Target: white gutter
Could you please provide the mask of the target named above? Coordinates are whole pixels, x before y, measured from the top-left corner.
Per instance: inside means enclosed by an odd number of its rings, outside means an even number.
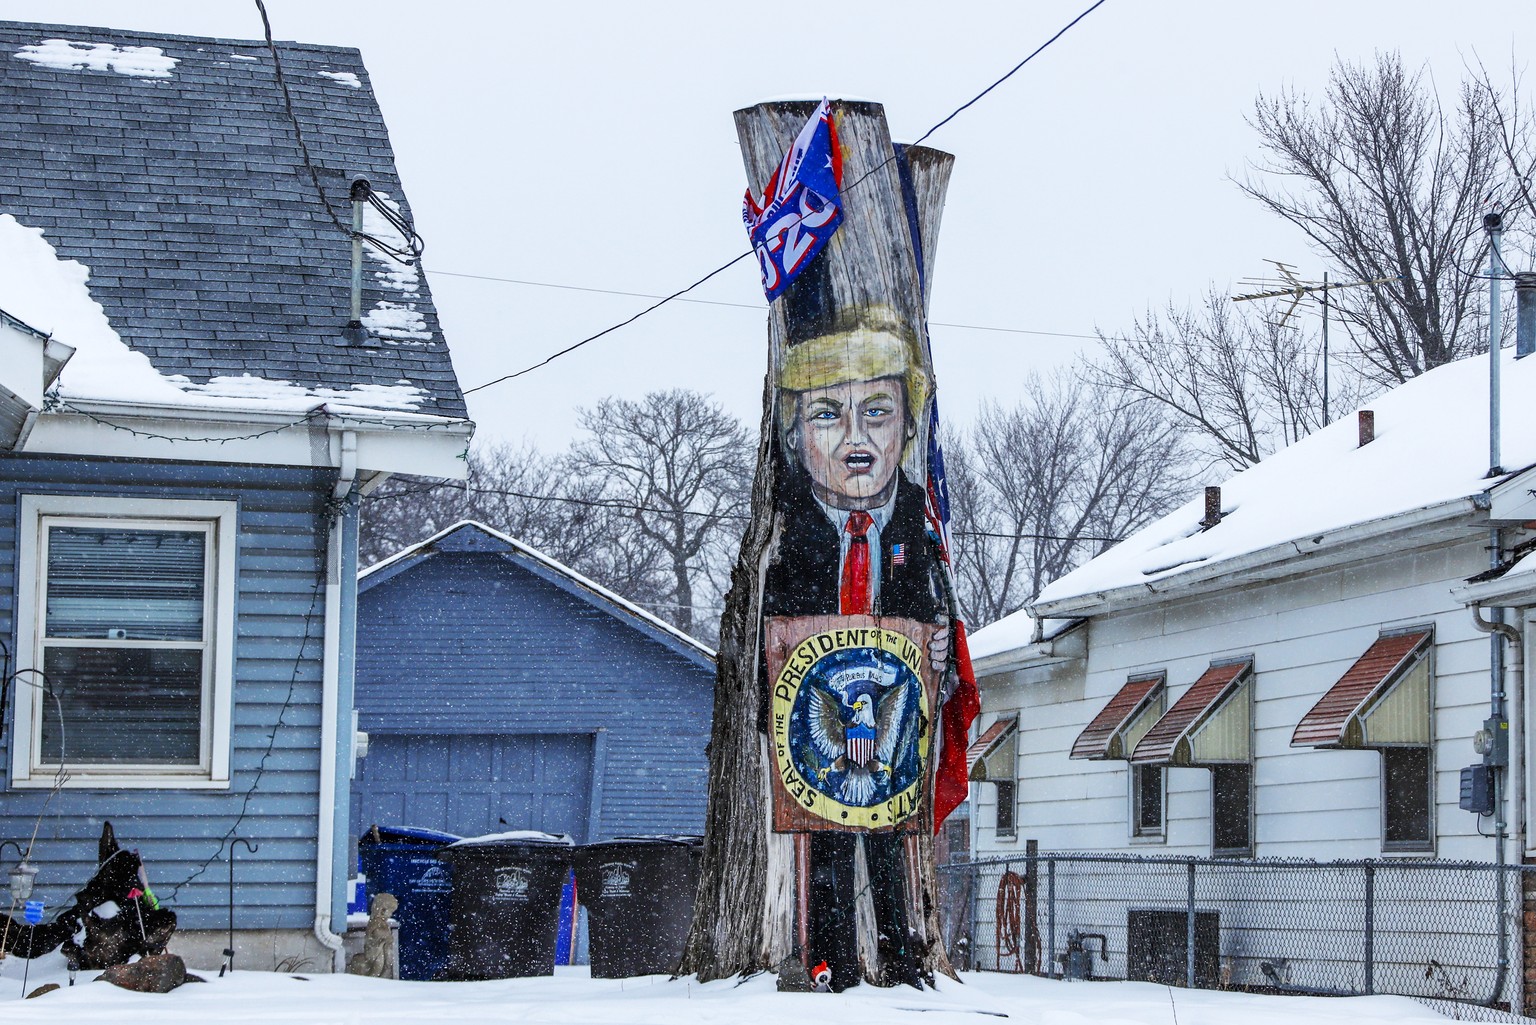
[[[1024,668],[1031,665],[1056,661],[1054,640],[1030,643],[1024,646],[973,660],[972,668],[977,677],[989,676]]]
[[[1474,584],[1467,584],[1452,589],[1451,593],[1454,598],[1470,606],[1475,605],[1514,608],[1536,606],[1536,571],[1523,571]]]
[[[1233,577],[1251,574],[1252,581],[1292,575],[1305,570],[1350,562],[1363,557],[1352,548],[1360,543],[1380,539],[1472,515],[1487,507],[1487,494],[1482,493],[1283,542],[1238,556],[1217,560],[1139,584],[1126,585],[1101,591],[1080,593],[1033,604],[1028,609],[1037,618],[1070,618],[1103,614],[1154,602],[1165,594],[1176,592],[1189,595],[1218,590],[1230,585]],[[1307,561],[1298,564],[1297,555]]]
[[[340,670],[341,604],[343,523],[340,514],[330,518],[327,543],[326,566],[320,757],[320,774],[317,817],[316,886],[314,933],[317,940],[333,953],[333,972],[345,972],[344,938],[332,930],[332,916],[335,831]],[[350,493],[357,474],[357,438],[354,431],[340,431],[338,459],[339,475],[332,497],[340,502]]]

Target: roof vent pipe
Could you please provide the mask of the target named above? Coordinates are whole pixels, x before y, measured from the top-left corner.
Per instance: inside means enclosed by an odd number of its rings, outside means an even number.
[[[1364,447],[1373,441],[1375,437],[1375,419],[1373,410],[1363,409],[1358,412],[1358,441],[1359,447]]]
[[[343,344],[356,346],[367,344],[367,333],[362,323],[363,233],[364,205],[371,191],[371,184],[366,177],[355,176],[351,184],[349,197],[352,205],[350,318],[343,332]]]
[[[1483,223],[1489,238],[1489,427],[1490,468],[1486,477],[1495,477],[1503,475],[1501,461],[1501,394],[1500,373],[1501,363],[1500,286],[1504,268],[1500,248],[1502,236],[1502,215],[1496,210],[1485,215]]]
[[[1205,487],[1205,517],[1200,523],[1203,528],[1209,529],[1219,523],[1222,518],[1222,511],[1221,488],[1217,486]]]
[[[1536,272],[1521,272],[1515,274],[1516,316],[1516,358],[1522,358],[1536,351]]]

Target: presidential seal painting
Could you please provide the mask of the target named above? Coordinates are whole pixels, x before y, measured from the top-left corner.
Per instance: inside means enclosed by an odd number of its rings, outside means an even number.
[[[770,650],[775,649],[771,708],[772,738],[777,770],[776,818],[785,828],[881,830],[899,826],[918,811],[926,783],[931,709],[925,644],[932,628],[911,621],[808,617],[772,621]]]

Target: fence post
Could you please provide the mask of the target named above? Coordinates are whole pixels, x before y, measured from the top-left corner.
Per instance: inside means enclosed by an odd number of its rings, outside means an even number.
[[[1186,952],[1186,986],[1192,990],[1195,986],[1195,943],[1196,931],[1195,904],[1196,864],[1193,858],[1188,861]]]
[[[1374,995],[1374,934],[1375,902],[1375,865],[1369,862],[1364,866],[1365,888],[1364,931],[1364,995]]]
[[[1026,841],[1026,869],[1024,883],[1024,955],[1028,966],[1027,970],[1034,974],[1040,974],[1040,966],[1037,959],[1037,954],[1040,948],[1040,939],[1037,921],[1038,909],[1038,840],[1030,839]]]
[[[1055,857],[1047,858],[1048,890],[1048,938],[1049,960],[1046,966],[1046,976],[1055,978],[1056,952],[1055,944],[1056,932],[1056,862]]]

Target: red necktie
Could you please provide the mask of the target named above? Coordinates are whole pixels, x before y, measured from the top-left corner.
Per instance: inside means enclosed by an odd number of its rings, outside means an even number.
[[[840,592],[840,612],[844,615],[866,615],[871,613],[870,570],[870,557],[868,540],[866,534],[873,525],[872,517],[865,510],[855,510],[850,513],[844,530],[851,538],[842,566]]]

